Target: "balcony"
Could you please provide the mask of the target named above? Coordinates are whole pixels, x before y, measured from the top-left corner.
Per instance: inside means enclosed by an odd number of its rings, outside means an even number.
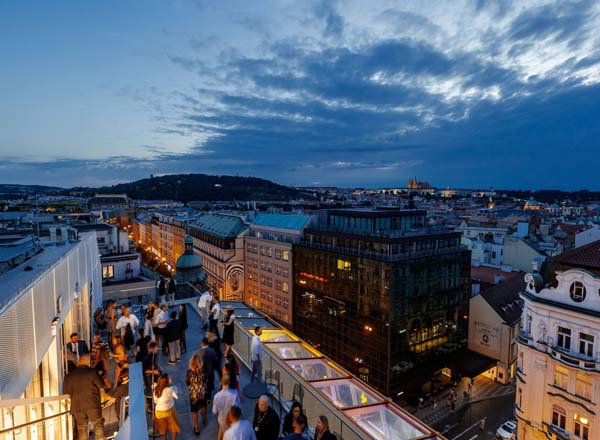
[[[553,358],[558,360],[565,364],[570,366],[592,371],[598,370],[598,363],[596,359],[584,355],[579,353],[567,350],[561,347],[555,346],[548,346],[548,352]]]

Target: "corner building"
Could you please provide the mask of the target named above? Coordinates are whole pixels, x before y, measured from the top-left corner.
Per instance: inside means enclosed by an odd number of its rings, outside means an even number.
[[[426,361],[435,356],[439,347],[447,343],[466,344],[467,318],[469,295],[470,252],[459,245],[461,234],[426,226],[426,212],[417,210],[380,209],[327,210],[320,212],[317,225],[306,229],[304,237],[295,248],[294,279],[294,331],[362,379],[390,396],[414,388],[414,392],[431,377],[421,375],[419,365],[436,363]]]
[[[557,271],[553,276],[542,276],[543,271],[526,274],[526,288],[521,294],[524,304],[521,330],[518,337],[517,386],[515,413],[518,423],[518,440],[549,439],[590,440],[600,438],[600,415],[597,408],[600,403],[600,292],[600,243],[593,249],[574,250],[559,257],[559,265],[566,270]],[[574,257],[582,257],[582,261],[587,259],[586,269],[570,266],[568,259],[578,260]],[[597,254],[589,259],[591,253]]]

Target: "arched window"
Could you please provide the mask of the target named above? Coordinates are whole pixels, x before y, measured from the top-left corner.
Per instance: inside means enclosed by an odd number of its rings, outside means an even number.
[[[570,295],[572,300],[576,302],[582,302],[585,298],[586,294],[586,290],[584,284],[578,281],[576,281],[571,284],[570,289]]]
[[[553,405],[552,410],[552,424],[564,430],[566,425],[566,413],[565,409],[557,405]]]

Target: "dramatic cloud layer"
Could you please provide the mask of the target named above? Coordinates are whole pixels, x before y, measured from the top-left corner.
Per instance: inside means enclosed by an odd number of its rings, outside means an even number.
[[[413,175],[437,185],[465,186],[591,188],[598,189],[597,170],[600,165],[600,38],[600,3],[593,1],[551,2],[470,1],[434,2],[345,1],[285,2],[275,1],[252,5],[241,2],[176,2],[167,7],[157,2],[151,15],[139,27],[110,29],[115,51],[101,50],[104,62],[115,64],[90,102],[63,83],[47,85],[65,91],[66,109],[51,109],[81,123],[61,128],[55,136],[40,133],[36,126],[11,128],[4,137],[0,132],[0,152],[5,153],[3,172],[6,181],[66,184],[91,184],[129,180],[153,173],[191,172],[254,175],[299,185],[397,186]],[[94,107],[88,113],[74,115],[76,108]],[[82,65],[78,75],[96,75]],[[47,114],[53,122],[57,116],[48,108]],[[72,147],[62,150],[56,146],[62,142]],[[106,118],[115,122],[107,127]]]

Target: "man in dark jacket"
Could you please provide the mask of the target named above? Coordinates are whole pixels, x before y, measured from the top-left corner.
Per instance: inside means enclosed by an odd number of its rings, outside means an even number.
[[[101,391],[104,387],[104,383],[96,371],[90,367],[90,358],[89,354],[83,354],[79,356],[79,362],[78,367],[66,375],[63,384],[62,390],[64,394],[70,395],[71,401],[70,411],[75,420],[79,440],[88,440],[88,420],[94,425],[95,438],[99,440],[105,440],[101,404]]]
[[[214,389],[214,374],[215,368],[218,368],[217,363],[217,358],[215,352],[209,345],[208,337],[204,337],[201,342],[201,347],[198,353],[203,365],[207,378],[207,399],[210,400]]]
[[[256,434],[256,440],[275,440],[279,439],[280,421],[279,417],[275,411],[270,405],[270,400],[268,396],[264,395],[259,398],[259,399],[255,409],[253,423],[253,427]]]
[[[69,371],[76,368],[78,364],[80,356],[85,354],[89,354],[89,349],[87,343],[79,340],[79,333],[72,333],[70,336],[70,342],[66,344],[68,365],[69,365]]]
[[[170,315],[170,321],[167,323],[165,333],[165,339],[168,344],[170,357],[169,364],[173,365],[180,360],[181,356],[180,338],[181,336],[181,323],[177,316],[177,312],[173,311]]]

